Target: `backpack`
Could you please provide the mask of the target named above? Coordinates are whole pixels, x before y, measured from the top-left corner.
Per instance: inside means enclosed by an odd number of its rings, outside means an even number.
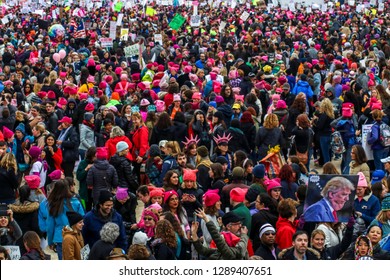
[[[381,123],[379,127],[379,134],[380,142],[382,145],[382,146],[386,147],[390,146],[390,126],[385,123]]]
[[[346,151],[342,137],[340,132],[338,131],[336,131],[331,134],[331,148],[333,153],[337,154],[341,154]]]

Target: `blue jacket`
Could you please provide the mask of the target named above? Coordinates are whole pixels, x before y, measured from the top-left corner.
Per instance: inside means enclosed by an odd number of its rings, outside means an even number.
[[[116,239],[115,243],[115,247],[119,247],[126,251],[127,251],[128,244],[122,217],[115,209],[112,209],[111,217],[107,217],[105,220],[100,214],[98,209],[94,207],[94,209],[90,211],[85,215],[84,220],[84,226],[82,232],[85,244],[89,244],[90,249],[100,238],[100,231],[107,222],[111,222],[116,224],[119,226],[120,236]]]
[[[370,224],[375,218],[381,209],[381,206],[378,198],[376,197],[371,193],[371,194],[364,196],[359,202],[358,198],[355,198],[354,203],[354,207],[355,211],[363,213],[362,214],[362,218],[365,222],[367,228]]]
[[[62,233],[63,227],[69,225],[68,219],[65,212],[69,212],[73,211],[78,213],[83,216],[85,213],[82,205],[78,199],[72,196],[70,203],[73,209],[69,209],[67,205],[67,201],[65,199],[64,202],[63,210],[56,218],[49,214],[47,220],[47,230],[48,244],[51,245],[55,243],[62,243],[63,238],[62,237]]]
[[[164,181],[163,180],[165,176],[168,171],[174,169],[178,169],[178,165],[176,159],[170,155],[165,158],[162,166],[162,170],[160,174],[160,183]]]
[[[45,200],[40,203],[38,214],[38,223],[40,231],[41,231],[44,233],[48,232],[47,231],[47,227],[48,211],[48,202],[46,198]]]
[[[305,222],[334,222],[334,218],[331,210],[328,204],[325,199],[325,197],[317,202],[308,207],[303,213]]]
[[[381,144],[380,139],[380,126],[382,122],[375,122],[372,127],[370,135],[367,140],[367,142],[370,146],[371,145],[372,150],[383,150],[385,147]]]
[[[299,80],[293,89],[292,92],[294,95],[298,95],[301,92],[305,93],[307,99],[312,98],[313,94],[313,91],[311,87],[307,81],[305,81]]]

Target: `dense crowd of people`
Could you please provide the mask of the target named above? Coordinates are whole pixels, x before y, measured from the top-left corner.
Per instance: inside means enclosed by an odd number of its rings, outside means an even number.
[[[48,260],[48,250],[56,251],[58,259],[71,260],[91,259],[172,260],[204,259],[233,260],[259,259],[278,260],[390,259],[390,198],[389,194],[390,146],[390,27],[388,2],[381,11],[375,6],[367,6],[361,11],[347,4],[293,11],[270,6],[260,0],[236,5],[196,3],[201,26],[194,27],[192,22],[193,6],[149,3],[146,9],[140,5],[106,4],[91,9],[74,5],[43,7],[41,13],[29,12],[20,6],[2,6],[0,33],[0,204],[0,259],[10,259],[9,246],[18,246],[21,260]],[[318,174],[360,175],[349,223],[307,222],[302,216],[309,175]],[[117,22],[112,47],[104,47],[102,38],[111,37],[110,22]],[[137,44],[138,55],[130,56],[127,48]],[[185,20],[180,26],[177,22],[178,15]],[[136,215],[137,206],[141,206],[142,215]]]

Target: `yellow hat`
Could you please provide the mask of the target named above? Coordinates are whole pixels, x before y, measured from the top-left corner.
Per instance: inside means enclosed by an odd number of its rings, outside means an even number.
[[[235,103],[232,108],[233,109],[241,109],[241,108],[240,104],[236,103]]]

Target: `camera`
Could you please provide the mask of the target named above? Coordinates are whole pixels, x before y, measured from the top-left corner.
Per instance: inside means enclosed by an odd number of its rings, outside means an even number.
[[[8,207],[6,204],[0,204],[0,217],[8,216],[9,214],[7,213]]]

